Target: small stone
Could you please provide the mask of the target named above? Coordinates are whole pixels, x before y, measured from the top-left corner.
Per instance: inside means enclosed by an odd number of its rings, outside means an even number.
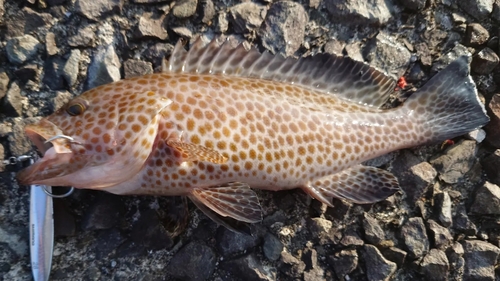
[[[462,56],[470,57],[470,53],[468,49],[464,45],[456,43],[454,48],[444,55],[440,56],[439,58],[432,63],[431,71],[431,75],[433,75],[447,67],[447,66],[458,58]],[[447,35],[445,31],[444,33],[445,39]],[[441,43],[443,42],[438,42]]]
[[[496,148],[500,148],[500,94],[495,94],[491,99],[488,105],[488,110],[490,118],[490,122],[485,126],[485,130],[487,133],[486,137],[486,141],[492,146]]]
[[[0,100],[6,95],[9,83],[9,78],[6,72],[0,70]]]
[[[12,127],[12,132],[8,135],[8,139],[9,150],[11,153],[11,155],[22,155],[26,154],[32,150],[32,145],[31,141],[27,138],[24,130],[26,125],[31,124],[39,119],[28,118],[22,119],[18,118],[14,118],[13,121],[14,123]],[[11,83],[16,85],[16,82]]]
[[[5,164],[4,164],[1,162],[5,160],[5,150],[4,146],[0,143],[0,173],[5,171]]]
[[[129,78],[153,73],[153,68],[151,63],[140,60],[132,59],[130,59],[124,62],[124,70],[125,78]]]
[[[463,241],[464,252],[465,252],[463,256],[465,263],[464,280],[495,280],[495,266],[497,262],[497,259],[500,253],[500,249],[487,242],[475,240],[469,241]]]
[[[345,44],[335,39],[331,39],[331,40],[327,42],[324,46],[324,52],[327,53],[333,54],[338,56],[342,56],[343,55],[342,52],[344,48]]]
[[[460,0],[462,1],[458,1],[458,4],[462,9],[464,11],[475,18],[479,20],[482,20],[486,18],[492,13],[494,0]]]
[[[62,75],[70,87],[74,86],[76,84],[79,71],[79,63],[81,56],[81,51],[77,49],[73,49],[75,50],[71,50],[71,53],[62,70]]]
[[[447,149],[444,154],[430,161],[430,162],[439,173],[440,179],[447,183],[454,184],[463,181],[466,173],[470,171],[476,162],[477,145],[475,141],[466,140],[462,140],[455,145]]]
[[[429,243],[427,235],[425,226],[422,218],[418,217],[413,217],[408,220],[402,227],[400,231],[400,236],[409,252],[409,256],[413,259],[419,258],[427,253],[429,249]]]
[[[84,28],[79,30],[78,29],[78,33],[68,38],[68,45],[74,47],[92,47],[94,44],[95,40],[95,36],[94,31],[92,26],[88,26]]]
[[[210,25],[216,13],[214,5],[212,0],[200,0],[200,3],[202,12],[202,17],[201,21],[206,24],[208,24]]]
[[[349,274],[355,270],[358,266],[358,255],[356,250],[343,250],[336,253],[328,258],[328,262],[333,268],[337,277],[341,280],[345,280],[345,276]]]
[[[360,0],[327,0],[325,3],[327,9],[331,16],[332,23],[342,23],[350,25],[368,25],[366,24],[381,25],[389,21],[392,17],[390,12],[393,8],[390,2],[381,0],[366,1]]]
[[[367,242],[375,245],[379,245],[381,242],[385,240],[385,234],[383,230],[376,219],[366,213],[364,213],[363,218],[363,226],[365,234],[365,238]]]
[[[304,250],[302,257],[302,258],[306,266],[304,273],[304,281],[315,281],[324,280],[324,271],[318,263],[318,259],[317,252],[315,249],[310,249],[308,248]]]
[[[331,221],[318,217],[314,218],[312,218],[308,220],[308,228],[310,232],[312,237],[320,238],[325,236],[329,232],[333,225]]]
[[[221,33],[225,33],[228,29],[229,23],[228,19],[228,15],[224,12],[222,11],[218,13],[217,20],[218,24],[216,26],[216,32]]]
[[[141,215],[132,227],[131,237],[134,242],[142,247],[147,250],[153,250],[170,249],[174,244],[173,240],[161,222],[157,212],[151,209],[141,210]]]
[[[194,15],[195,14],[198,2],[197,0],[181,0],[177,2],[176,3],[172,10],[172,13],[175,17],[180,18],[187,18]]]
[[[117,14],[121,13],[123,5],[123,0],[95,0],[91,1],[85,0],[76,0],[75,5],[76,12],[82,15],[91,20],[97,21],[110,14],[118,13]]]
[[[217,260],[214,251],[209,247],[199,242],[194,241],[189,243],[179,250],[172,258],[166,269],[166,271],[175,278],[186,280],[207,280],[212,274],[214,272]]]
[[[14,117],[18,117],[22,116],[23,110],[23,103],[27,101],[26,97],[22,97],[20,88],[17,82],[13,81],[3,100],[2,110],[1,111],[8,116]]]
[[[421,10],[426,7],[425,6],[427,1],[425,0],[401,0],[400,3],[406,8],[410,10],[416,11]]]
[[[500,1],[495,1],[493,5],[493,11],[491,15],[489,16],[493,19],[497,21],[500,21]]]
[[[470,210],[473,213],[481,215],[500,215],[500,187],[494,184],[488,182],[484,182],[486,183],[478,189],[476,193],[475,198]]]
[[[44,68],[44,76],[42,80],[44,84],[46,84],[50,89],[55,90],[59,90],[64,89],[65,85],[64,84],[62,73],[62,69],[65,63],[65,61],[59,57],[50,57],[45,61]]]
[[[384,248],[382,251],[383,255],[389,260],[396,263],[396,264],[398,268],[402,267],[406,259],[407,253],[404,251],[396,247],[390,247],[388,248]]]
[[[18,79],[19,82],[23,85],[27,84],[30,81],[35,82],[39,82],[40,80],[40,70],[36,64],[29,64],[15,70],[14,74]]]
[[[304,40],[306,24],[308,20],[308,17],[306,12],[301,4],[289,1],[282,1],[273,3],[266,15],[265,20],[259,32],[263,46],[274,54],[279,53],[283,54],[285,56],[292,56],[299,48]]]
[[[498,167],[500,167],[500,149],[496,149],[494,153],[484,158],[481,162],[481,164],[490,182],[494,183],[492,184],[500,185],[500,173],[498,173]],[[1,97],[1,90],[0,92],[0,99]]]
[[[34,37],[30,35],[24,35],[24,36],[13,38],[7,41],[6,47],[7,56],[10,62],[17,64],[21,64],[33,58],[36,54],[40,45],[39,41]]]
[[[423,274],[425,275],[428,280],[434,281],[447,280],[448,278],[449,264],[446,255],[443,251],[435,249],[431,249],[427,255],[423,259],[420,265],[422,269]]]
[[[94,56],[88,68],[87,76],[87,89],[89,89],[105,84],[120,80],[121,78],[120,70],[121,64],[113,46],[114,45],[110,45],[106,47],[99,48],[97,52]]]
[[[467,46],[477,47],[487,42],[487,41],[490,37],[488,30],[484,28],[481,24],[476,23],[472,23],[468,25],[467,26],[466,30],[465,43],[463,43]]]
[[[468,236],[473,236],[477,234],[477,228],[474,223],[470,220],[467,214],[467,212],[464,206],[460,205],[456,207],[456,209],[455,214],[453,218],[453,228],[463,233]]]
[[[471,70],[478,74],[485,75],[489,74],[493,71],[500,61],[500,59],[496,53],[492,49],[485,47],[475,55],[473,57],[471,65]]]
[[[476,141],[477,143],[481,143],[486,137],[486,132],[482,129],[478,129],[476,130],[475,130],[466,134],[465,137],[468,139]]]
[[[51,14],[47,13],[39,13],[33,10],[28,7],[25,7],[21,10],[25,13],[24,14],[26,20],[24,28],[24,32],[27,34],[37,30],[42,27],[49,28],[49,26],[53,21],[54,20]]]
[[[54,111],[60,108],[72,99],[72,95],[67,91],[57,91],[55,96],[52,101],[52,106],[53,104],[52,111]]]
[[[449,192],[443,192],[435,195],[434,201],[435,203],[435,208],[436,212],[438,215],[439,220],[443,226],[448,227],[452,225],[452,204],[451,199],[448,193]]]
[[[268,265],[263,265],[253,252],[252,254],[241,257],[236,259],[232,259],[226,262],[222,263],[221,268],[231,273],[235,276],[237,276],[239,280],[246,280],[251,281],[256,280],[267,281],[276,280],[276,269]]]
[[[262,245],[263,252],[267,259],[271,261],[275,261],[279,259],[281,255],[281,253],[283,249],[283,245],[281,241],[274,235],[270,233],[266,233],[264,237],[263,247]]]
[[[2,24],[4,20],[3,21],[4,11],[5,13],[4,5],[4,0],[0,0],[0,24]]]
[[[181,37],[189,40],[190,39],[193,37],[193,33],[192,32],[189,28],[180,26],[182,27],[176,27],[172,28],[172,31],[176,33],[177,35]]]
[[[365,243],[361,238],[354,226],[350,226],[344,231],[343,236],[340,242],[340,244],[347,247],[348,246],[363,246]]]
[[[243,2],[232,7],[229,11],[229,18],[235,32],[238,33],[244,34],[252,32],[260,27],[265,18],[266,14],[266,10],[265,6],[259,5],[255,3],[251,2]]]
[[[170,56],[171,53],[174,48],[174,46],[170,44],[166,43],[156,43],[148,48],[144,53],[144,57],[149,61],[153,62],[154,67],[155,69],[160,67],[163,59],[166,57]]]
[[[380,32],[365,48],[363,52],[365,57],[369,64],[378,68],[398,80],[406,71],[410,63],[411,54],[405,46],[395,40],[396,39],[388,34]]]
[[[162,40],[166,40],[168,37],[168,33],[165,26],[166,13],[159,16],[155,16],[151,13],[145,13],[140,17],[136,31],[134,35],[137,39],[148,38],[154,38]]]
[[[366,244],[363,248],[363,258],[365,262],[366,272],[367,278],[369,281],[390,280],[392,276],[395,272],[397,268],[395,263],[387,260],[380,252],[375,246]]]
[[[434,245],[435,248],[442,250],[444,250],[450,246],[453,242],[453,237],[450,232],[449,229],[440,225],[436,222],[430,219],[427,223],[429,230],[430,237],[431,241]]]
[[[119,196],[103,193],[101,193],[92,203],[86,211],[82,220],[82,229],[87,230],[97,230],[108,229],[114,227],[118,223],[119,219],[123,214],[125,210],[125,207]]]
[[[48,55],[51,56],[55,55],[59,52],[59,48],[57,47],[56,40],[56,35],[52,32],[48,32],[46,35],[45,39],[46,43],[46,50]]]
[[[216,237],[218,251],[224,256],[231,256],[239,253],[244,252],[252,248],[256,247],[259,241],[258,237],[252,236],[247,234],[239,233],[234,232],[224,227],[218,227]]]
[[[132,0],[133,3],[144,4],[150,4],[157,3],[168,2],[171,0]]]
[[[289,276],[293,278],[301,278],[303,273],[306,266],[304,262],[298,259],[286,251],[282,251],[281,254],[281,264],[278,268],[284,273]]]

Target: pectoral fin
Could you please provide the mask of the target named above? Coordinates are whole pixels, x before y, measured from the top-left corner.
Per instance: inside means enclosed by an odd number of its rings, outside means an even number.
[[[256,194],[246,183],[233,182],[235,183],[229,183],[222,186],[215,187],[204,189],[194,189],[189,196],[192,200],[194,198],[200,203],[209,208],[216,213],[223,217],[230,217],[245,222],[254,223],[262,221],[262,214],[261,207]]]
[[[217,164],[222,164],[227,162],[228,158],[216,151],[210,148],[205,147],[197,144],[183,142],[178,140],[171,139],[167,140],[167,145],[173,148],[181,153],[182,159],[184,161],[206,161],[211,162]]]
[[[325,200],[331,197],[343,199],[359,204],[371,204],[382,200],[393,194],[399,190],[399,185],[397,180],[394,175],[387,171],[373,167],[358,165],[338,173],[324,177],[314,181],[311,181],[306,189],[308,189],[308,193],[320,201],[329,205]]]

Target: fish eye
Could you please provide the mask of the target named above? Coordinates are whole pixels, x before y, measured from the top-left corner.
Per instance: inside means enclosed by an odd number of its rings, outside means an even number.
[[[72,116],[76,116],[80,115],[84,112],[86,108],[84,104],[80,103],[76,103],[67,107],[66,110],[67,113]]]

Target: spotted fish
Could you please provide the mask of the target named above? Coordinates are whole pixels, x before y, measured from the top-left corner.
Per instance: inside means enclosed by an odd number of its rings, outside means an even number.
[[[45,156],[17,175],[21,184],[40,184],[102,190],[117,194],[141,194],[187,196],[210,217],[222,223],[224,217],[254,224],[263,218],[258,198],[252,189],[281,190],[300,188],[316,199],[331,206],[333,197],[357,203],[373,203],[386,198],[399,189],[397,179],[390,172],[360,163],[395,150],[451,139],[480,127],[489,121],[469,73],[468,58],[461,57],[435,76],[396,109],[381,109],[395,87],[395,81],[364,63],[328,54],[322,54],[298,59],[276,56],[214,40],[206,45],[198,39],[188,51],[178,42],[163,72],[123,80],[89,90],[69,102],[53,114],[26,128],[27,135]]]

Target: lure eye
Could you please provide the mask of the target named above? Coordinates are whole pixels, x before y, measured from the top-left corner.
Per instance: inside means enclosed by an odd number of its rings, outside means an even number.
[[[72,116],[76,116],[80,115],[84,112],[86,108],[85,107],[82,103],[75,103],[77,104],[73,104],[67,107],[66,110],[67,113]]]

